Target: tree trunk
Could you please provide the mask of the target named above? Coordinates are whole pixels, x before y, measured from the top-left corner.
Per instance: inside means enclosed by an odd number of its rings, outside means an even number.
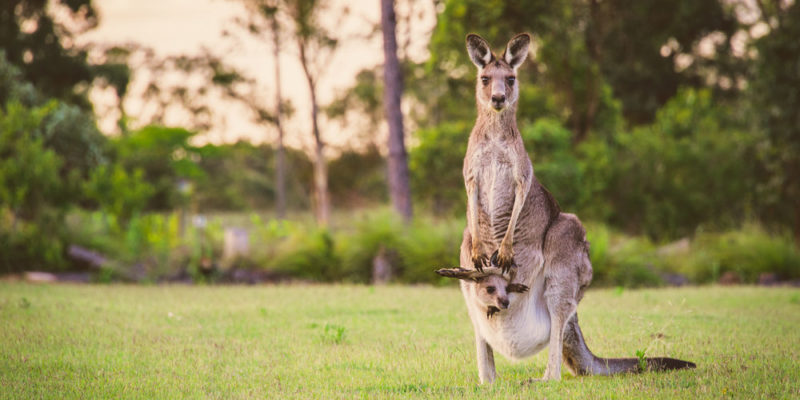
[[[385,59],[384,68],[384,80],[385,84],[384,97],[385,111],[389,128],[388,148],[389,152],[388,163],[388,176],[390,195],[394,208],[408,222],[412,216],[412,208],[409,183],[409,174],[406,149],[404,144],[403,117],[401,107],[401,100],[403,89],[402,74],[397,54],[396,29],[396,19],[393,0],[381,0],[382,11],[381,16]]]
[[[277,19],[273,14],[271,25],[274,43],[275,74],[276,94],[276,102],[275,123],[278,130],[278,139],[275,163],[276,195],[276,207],[277,217],[281,219],[285,218],[286,210],[285,175],[284,148],[283,142],[284,132],[282,122],[282,105],[281,82],[280,68],[279,59],[280,47],[279,28]]]
[[[324,143],[321,137],[318,124],[318,104],[316,96],[316,86],[312,75],[308,67],[308,61],[305,53],[306,47],[302,40],[298,40],[299,45],[300,59],[308,84],[312,110],[311,115],[312,121],[312,131],[315,141],[314,179],[315,205],[315,212],[318,224],[322,226],[327,226],[329,221],[330,213],[330,202],[328,192],[328,181],[327,166],[324,157]]]

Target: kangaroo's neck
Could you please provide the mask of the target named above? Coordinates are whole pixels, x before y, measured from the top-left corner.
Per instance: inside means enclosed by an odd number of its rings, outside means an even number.
[[[512,138],[519,135],[516,120],[516,105],[511,105],[499,112],[484,106],[478,106],[478,113],[474,133],[488,139]]]

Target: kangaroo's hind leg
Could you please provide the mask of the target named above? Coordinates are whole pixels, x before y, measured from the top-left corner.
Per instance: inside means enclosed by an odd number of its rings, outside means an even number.
[[[565,328],[570,318],[574,315],[585,288],[591,279],[591,267],[587,260],[587,250],[584,230],[578,219],[570,214],[561,214],[558,219],[551,227],[547,235],[544,252],[545,260],[544,274],[545,278],[545,288],[544,295],[551,321],[551,329],[548,353],[548,363],[543,379],[560,380]]]
[[[561,369],[563,349],[564,332],[567,322],[577,309],[577,286],[572,283],[568,277],[561,273],[566,271],[570,268],[558,261],[550,262],[545,263],[545,272],[546,278],[544,295],[550,317],[550,336],[548,348],[548,363],[543,378],[545,380],[559,380],[561,376]],[[548,274],[548,268],[557,273]]]

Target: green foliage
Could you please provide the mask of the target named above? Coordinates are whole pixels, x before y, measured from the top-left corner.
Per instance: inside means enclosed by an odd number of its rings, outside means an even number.
[[[573,210],[588,201],[582,197],[589,194],[583,189],[584,181],[581,166],[576,156],[571,150],[572,134],[559,121],[549,118],[542,118],[523,128],[521,134],[526,148],[531,154],[536,178],[552,192],[561,206],[568,210]]]
[[[246,142],[238,142],[233,144],[207,145],[194,149],[197,156],[197,165],[202,171],[202,175],[195,179],[196,187],[192,196],[192,200],[200,210],[210,211],[256,210],[274,207],[275,193],[275,148],[267,144],[257,146]],[[308,208],[308,189],[311,184],[311,162],[303,152],[289,148],[285,148],[286,170],[292,172],[286,176],[287,202],[292,210]],[[353,179],[359,179],[357,174]]]
[[[800,278],[800,250],[794,244],[791,237],[769,234],[756,225],[749,225],[742,229],[718,234],[700,232],[692,243],[691,250],[687,255],[670,260],[671,267],[687,275],[692,282],[704,283],[716,281],[720,275],[731,270],[745,283],[757,283],[762,273],[774,273],[781,280]]]
[[[755,178],[752,164],[755,160],[754,148],[759,136],[738,129],[730,124],[730,111],[715,105],[709,91],[683,90],[660,111],[652,125],[634,129],[630,133],[619,133],[615,140],[609,174],[611,179],[602,197],[610,201],[612,213],[609,217],[610,223],[635,233],[644,233],[654,238],[674,238],[691,234],[699,224],[720,228],[735,226],[753,205],[752,193],[755,187]]]
[[[411,148],[409,156],[409,167],[411,175],[412,193],[418,200],[437,214],[443,214],[447,212],[463,213],[465,209],[465,196],[462,172],[463,159],[466,149],[471,126],[466,123],[441,124],[434,128],[416,131],[417,146]]]
[[[677,273],[686,277],[688,282],[697,284],[717,282],[722,274],[729,271],[733,272],[745,283],[757,283],[762,274],[773,273],[780,280],[791,280],[800,278],[800,252],[789,237],[767,233],[757,225],[750,224],[740,229],[721,232],[700,232],[690,241],[677,245],[676,251],[669,245],[658,247],[645,237],[633,237],[622,234],[599,224],[587,224],[587,235],[590,245],[590,255],[594,270],[593,285],[605,286],[616,285],[621,287],[662,286],[665,274]]]
[[[800,107],[800,46],[797,39],[800,34],[800,6],[796,2],[789,5],[776,2],[770,22],[772,32],[757,41],[755,46],[759,55],[755,65],[750,94],[755,107],[755,117],[760,127],[766,133],[765,141],[759,145],[759,158],[765,169],[766,175],[759,183],[760,216],[762,220],[777,226],[791,226],[796,240],[800,244],[800,115],[797,111]]]
[[[114,217],[115,221],[124,225],[134,216],[143,210],[154,191],[153,187],[143,180],[143,172],[140,168],[129,174],[122,166],[116,164],[112,166],[103,165],[93,170],[84,188],[86,197],[95,201],[104,212]]]
[[[58,105],[54,102],[42,107],[29,108],[17,102],[9,102],[0,112],[0,271],[13,272],[24,268],[55,269],[63,267],[63,230],[61,225],[65,204],[62,198],[65,186],[58,174],[64,161],[52,150],[47,148],[38,134],[38,128],[42,121]]]
[[[592,3],[586,7],[591,10],[580,10],[581,6],[575,6],[578,19],[587,21],[585,41],[589,52],[606,82],[610,84],[616,97],[620,99],[626,120],[634,124],[650,123],[658,110],[683,87],[702,87],[701,79],[708,70],[713,71],[719,76],[732,76],[729,64],[733,54],[725,39],[713,44],[715,53],[713,60],[698,55],[688,67],[676,68],[675,61],[678,54],[693,54],[692,48],[703,38],[712,32],[729,39],[739,27],[736,16],[724,3],[717,0],[702,0],[679,2],[668,0],[652,0],[630,3],[620,0]],[[670,47],[669,53],[663,53],[662,46]]]
[[[638,287],[645,286],[659,286],[663,284],[660,274],[664,270],[655,253],[655,247],[647,238],[626,236],[613,231],[604,225],[588,224],[587,229],[587,239],[590,243],[590,257],[594,272],[593,285],[602,286]]]
[[[18,272],[22,270],[56,270],[66,268],[67,264],[64,258],[64,233],[60,215],[50,212],[40,215],[36,221],[16,221],[7,209],[0,209],[0,272],[4,274]]]
[[[344,275],[349,281],[366,283],[370,282],[372,276],[373,260],[380,252],[396,267],[399,260],[397,252],[401,245],[401,239],[406,229],[400,217],[394,213],[383,212],[375,214],[367,214],[355,220],[353,225],[355,229],[347,234],[338,234],[337,251],[341,256]]]
[[[345,151],[335,159],[330,161],[328,166],[329,176],[329,189],[334,207],[338,209],[349,209],[385,203],[388,199],[388,190],[386,180],[386,162],[376,146],[370,146],[363,152],[351,151]]]
[[[341,264],[335,251],[333,235],[325,228],[293,226],[291,234],[278,245],[277,256],[267,264],[274,270],[287,275],[303,279],[322,281],[334,281],[342,278]]]
[[[185,180],[198,179],[204,176],[203,170],[198,167],[195,161],[197,154],[194,148],[189,144],[189,140],[195,133],[179,128],[171,128],[156,126],[147,126],[137,131],[121,136],[114,140],[114,146],[119,163],[123,166],[126,171],[142,170],[144,179],[152,185],[154,192],[148,203],[148,209],[155,210],[170,210],[182,204],[186,201],[183,194],[179,192],[178,184]]]
[[[8,208],[15,218],[19,217],[28,220],[35,220],[46,206],[53,204],[62,188],[58,173],[62,161],[52,150],[46,149],[41,139],[37,134],[37,129],[42,120],[54,109],[55,103],[39,108],[28,109],[19,103],[13,102],[5,105],[5,110],[0,109],[0,206]]]

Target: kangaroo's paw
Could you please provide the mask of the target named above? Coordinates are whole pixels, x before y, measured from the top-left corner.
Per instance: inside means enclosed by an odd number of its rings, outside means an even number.
[[[509,283],[506,289],[508,293],[524,293],[528,291],[529,287],[525,285],[517,283]]]
[[[513,250],[510,249],[510,247],[506,249],[502,244],[500,249],[495,251],[492,255],[491,260],[492,265],[500,267],[503,273],[507,273],[511,268],[517,266],[513,259]]]
[[[480,253],[477,249],[473,249],[471,259],[476,270],[482,273],[484,267],[488,266],[489,262],[488,257],[484,254]]]

